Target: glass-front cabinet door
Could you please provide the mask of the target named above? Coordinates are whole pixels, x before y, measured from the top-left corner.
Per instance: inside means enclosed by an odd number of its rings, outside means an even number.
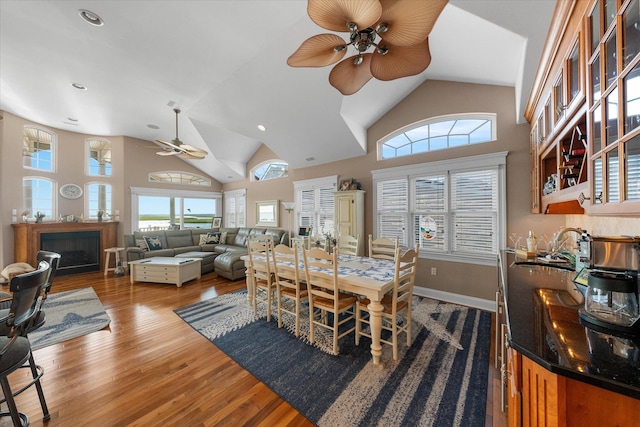
[[[591,190],[591,202],[594,208],[593,213],[639,213],[640,207],[640,199],[640,0],[621,1],[611,0],[597,0],[590,12],[586,26],[590,33],[586,38],[590,44],[586,50],[591,54],[587,61],[588,100],[589,112],[590,166],[592,171]]]

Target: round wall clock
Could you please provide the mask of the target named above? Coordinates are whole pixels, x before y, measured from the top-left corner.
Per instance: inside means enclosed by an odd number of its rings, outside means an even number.
[[[66,184],[62,186],[61,185],[60,191],[59,189],[61,195],[65,198],[70,199],[76,199],[82,196],[83,192],[82,188],[79,186],[75,184]]]

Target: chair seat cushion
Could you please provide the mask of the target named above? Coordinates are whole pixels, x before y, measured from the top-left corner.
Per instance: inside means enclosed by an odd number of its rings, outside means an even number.
[[[0,376],[5,376],[22,366],[29,357],[30,351],[30,344],[28,338],[19,336],[6,353],[0,357]],[[0,348],[2,348],[9,342],[10,338],[6,336],[0,336]]]
[[[338,300],[338,306],[339,310],[341,310],[352,305],[357,302],[357,297],[349,294],[339,293]],[[329,309],[333,309],[334,305],[334,301],[332,299],[320,297],[314,297],[313,302],[314,306],[324,307]]]
[[[281,287],[280,293],[290,298],[296,298],[296,290],[291,288],[283,287]],[[303,298],[307,298],[308,296],[308,291],[305,286],[304,288],[301,287],[300,293],[300,297]]]

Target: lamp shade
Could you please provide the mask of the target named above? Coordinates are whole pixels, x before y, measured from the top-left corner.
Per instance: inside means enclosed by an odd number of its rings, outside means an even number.
[[[295,205],[295,203],[293,202],[282,202],[282,206],[286,209],[284,210],[290,211],[294,209]]]

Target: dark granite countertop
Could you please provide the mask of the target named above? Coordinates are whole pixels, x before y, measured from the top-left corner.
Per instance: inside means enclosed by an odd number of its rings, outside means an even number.
[[[640,337],[627,338],[596,331],[580,324],[578,310],[583,304],[583,295],[573,281],[576,275],[574,271],[542,265],[534,260],[516,259],[515,254],[502,251],[500,258],[504,283],[504,293],[510,346],[525,356],[552,372],[635,398],[640,400]]]

